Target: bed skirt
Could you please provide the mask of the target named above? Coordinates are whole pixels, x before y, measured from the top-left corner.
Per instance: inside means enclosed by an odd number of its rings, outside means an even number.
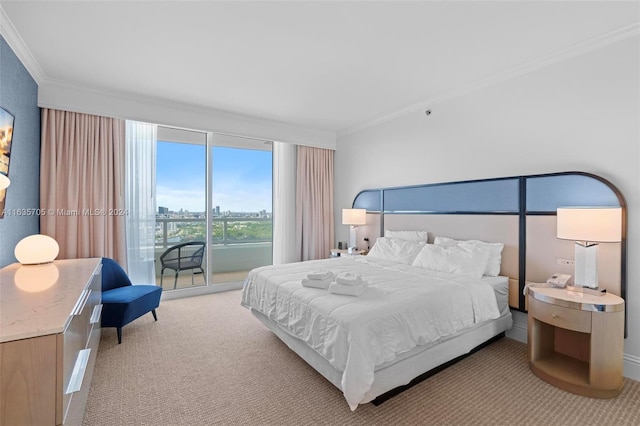
[[[502,314],[499,318],[481,323],[447,338],[430,344],[418,347],[399,356],[396,360],[380,365],[375,371],[373,384],[360,403],[367,403],[388,392],[408,384],[414,379],[442,365],[470,352],[477,347],[510,329],[513,323],[511,311]],[[341,391],[342,372],[336,369],[323,357],[298,338],[290,334],[258,311],[251,309],[252,314],[277,336],[292,350]]]

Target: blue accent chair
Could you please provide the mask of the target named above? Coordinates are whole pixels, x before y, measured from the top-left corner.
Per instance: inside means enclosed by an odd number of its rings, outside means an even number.
[[[117,262],[109,258],[102,258],[102,310],[101,327],[117,327],[118,344],[122,339],[122,327],[145,314],[151,312],[157,322],[156,309],[159,305],[162,288],[154,285],[133,285],[125,272]]]

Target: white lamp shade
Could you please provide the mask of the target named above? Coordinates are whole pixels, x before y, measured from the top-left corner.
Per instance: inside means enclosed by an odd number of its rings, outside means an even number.
[[[10,179],[5,175],[1,173],[0,174],[0,190],[2,190],[8,188],[10,185]]]
[[[46,263],[51,262],[56,258],[59,252],[59,246],[55,239],[45,235],[36,234],[24,238],[17,244],[14,250],[14,255],[19,262],[24,265],[29,265]]]
[[[362,225],[366,225],[366,209],[342,209],[342,225],[351,225],[355,226]]]
[[[54,264],[50,263],[43,265],[38,265],[22,266],[16,270],[14,278],[15,285],[21,290],[23,291],[32,293],[46,290],[56,284],[59,277],[59,272],[57,266]]]
[[[619,207],[566,207],[557,209],[557,237],[561,239],[590,242],[621,242],[622,218],[622,209]]]

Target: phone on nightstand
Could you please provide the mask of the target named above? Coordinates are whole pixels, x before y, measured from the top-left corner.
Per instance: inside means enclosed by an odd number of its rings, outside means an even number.
[[[565,287],[567,283],[571,277],[571,275],[567,274],[558,273],[554,273],[547,281],[547,283],[553,286],[558,287]]]

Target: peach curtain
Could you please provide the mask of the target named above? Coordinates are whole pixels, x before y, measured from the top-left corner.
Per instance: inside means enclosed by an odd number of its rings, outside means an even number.
[[[126,266],[124,189],[125,151],[125,121],[117,119],[51,109],[42,109],[40,189],[40,204],[43,213],[40,218],[41,233],[53,237],[60,245],[59,259],[97,257],[109,257]]]
[[[296,240],[301,261],[327,258],[333,245],[334,239],[334,214],[333,210],[334,182],[334,151],[326,149],[301,146],[297,147],[296,214]]]

